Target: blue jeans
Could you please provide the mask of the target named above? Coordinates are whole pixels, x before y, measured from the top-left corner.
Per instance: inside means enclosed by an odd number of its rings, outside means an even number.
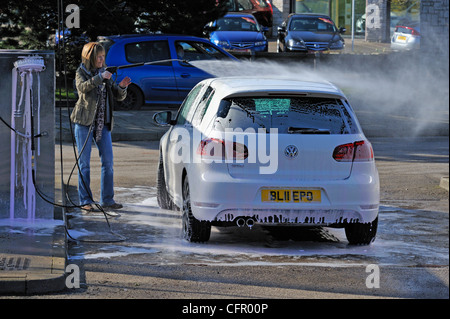
[[[90,186],[90,165],[92,142],[96,144],[99,154],[101,162],[101,184],[100,205],[105,206],[114,204],[114,184],[113,177],[114,173],[113,168],[113,157],[111,133],[106,127],[103,128],[101,140],[97,142],[93,139],[93,131],[89,132],[89,127],[77,124],[75,124],[75,138],[77,146],[79,159],[78,188],[79,202],[81,206],[93,203],[94,202]]]

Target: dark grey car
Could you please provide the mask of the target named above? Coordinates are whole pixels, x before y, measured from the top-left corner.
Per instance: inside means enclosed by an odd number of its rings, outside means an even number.
[[[292,51],[301,52],[313,52],[331,50],[340,50],[344,48],[344,40],[340,35],[347,30],[344,28],[337,28],[329,16],[318,14],[290,14],[278,29],[277,42],[277,52],[288,52]]]

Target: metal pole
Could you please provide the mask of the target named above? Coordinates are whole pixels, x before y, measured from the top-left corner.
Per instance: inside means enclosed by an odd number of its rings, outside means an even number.
[[[352,30],[351,34],[352,40],[352,53],[354,50],[354,45],[355,25],[355,0],[352,0]]]
[[[61,50],[65,50],[65,46],[61,46],[61,41],[65,42],[64,30],[63,13],[63,0],[57,0],[58,20],[57,37],[58,41],[57,46],[57,55],[59,59],[59,64],[57,68],[59,71],[59,77],[61,77],[63,72],[62,64],[62,60],[63,56]],[[59,152],[60,150],[60,175],[61,191],[62,219],[65,226],[67,226],[66,213],[66,187],[64,183],[63,155],[62,142],[61,141]],[[62,107],[59,108],[60,140],[62,141]],[[61,86],[61,82],[59,79],[59,100],[62,101]],[[65,86],[66,92],[66,102],[68,97],[67,89],[67,85]],[[62,37],[60,36],[62,33]]]

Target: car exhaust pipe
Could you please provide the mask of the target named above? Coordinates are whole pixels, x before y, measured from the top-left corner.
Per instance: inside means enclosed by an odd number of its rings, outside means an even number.
[[[245,226],[246,222],[244,218],[238,218],[236,221],[236,225],[239,227],[241,227]]]
[[[250,228],[254,226],[255,222],[253,218],[246,218],[240,217],[236,219],[236,224],[238,227],[242,227],[246,226]]]

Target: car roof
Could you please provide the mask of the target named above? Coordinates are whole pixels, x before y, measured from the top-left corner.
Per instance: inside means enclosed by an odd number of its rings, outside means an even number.
[[[233,12],[228,12],[228,13],[223,16],[226,17],[230,17],[234,16],[245,17],[250,17],[254,19],[255,19],[255,16],[253,14],[249,13]]]
[[[287,78],[265,77],[255,77],[245,76],[243,77],[227,77],[215,78],[204,80],[205,82],[209,81],[209,84],[216,89],[215,96],[221,99],[229,97],[246,96],[250,94],[261,96],[276,96],[279,94],[294,95],[315,96],[339,98],[346,98],[342,91],[331,83],[326,81],[307,81]]]
[[[329,16],[325,14],[313,13],[292,13],[288,16],[289,18],[296,17],[322,17],[330,19],[330,17]]]

